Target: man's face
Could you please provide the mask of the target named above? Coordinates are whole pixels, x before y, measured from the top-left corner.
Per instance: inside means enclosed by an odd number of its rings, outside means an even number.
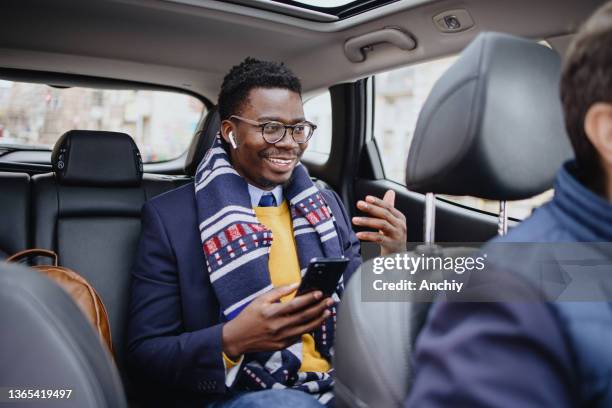
[[[288,182],[308,143],[297,144],[290,135],[291,131],[287,130],[284,138],[275,144],[269,144],[264,140],[260,127],[246,123],[236,118],[224,124],[224,135],[225,139],[232,129],[238,146],[237,149],[230,148],[230,154],[234,168],[252,185],[268,190],[276,186]],[[247,102],[243,104],[239,116],[262,123],[270,121],[275,121],[287,124],[295,124],[305,120],[301,98],[299,94],[286,89],[278,88],[255,88],[250,91]]]

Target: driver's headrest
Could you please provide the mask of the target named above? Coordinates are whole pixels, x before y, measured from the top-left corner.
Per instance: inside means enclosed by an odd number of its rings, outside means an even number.
[[[467,195],[496,200],[515,200],[534,196],[552,187],[555,174],[563,162],[573,155],[565,130],[559,94],[560,58],[554,51],[535,42],[503,34],[489,32],[479,34],[463,52],[460,57],[436,83],[419,116],[407,163],[406,186],[413,191],[457,195]]]
[[[92,186],[139,186],[142,180],[143,166],[140,153],[133,139],[125,133],[83,130],[71,130],[62,135],[55,145],[51,159],[54,172],[60,184],[67,185]]]

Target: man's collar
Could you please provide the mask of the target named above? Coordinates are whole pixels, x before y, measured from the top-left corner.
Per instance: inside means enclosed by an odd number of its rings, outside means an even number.
[[[271,193],[274,195],[277,205],[281,204],[283,200],[283,190],[282,185],[278,185],[272,190],[264,190],[247,183],[249,193],[251,200],[252,207],[257,207],[263,194],[267,193]]]
[[[612,241],[612,205],[607,199],[588,188],[577,176],[578,170],[574,160],[564,164],[557,176],[552,204],[557,210],[557,214],[566,229],[571,232],[578,241],[591,241],[608,242]]]

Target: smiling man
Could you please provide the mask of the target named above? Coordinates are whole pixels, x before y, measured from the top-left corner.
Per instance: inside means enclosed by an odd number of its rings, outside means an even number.
[[[143,229],[133,273],[130,313],[128,358],[133,378],[144,387],[155,405],[226,407],[313,407],[333,404],[331,369],[336,309],[345,283],[361,262],[359,241],[351,229],[347,214],[338,196],[333,191],[317,189],[300,159],[317,127],[304,117],[300,82],[284,65],[248,58],[232,69],[224,79],[218,102],[221,132],[197,169],[195,182],[149,201],[143,208]],[[380,242],[383,255],[405,249],[406,225],[404,216],[393,207],[393,192],[388,192],[382,200],[372,196],[356,205],[369,215],[354,221],[377,232],[361,232],[361,239]],[[349,258],[349,264],[332,297],[327,299],[318,291],[299,296],[294,293],[310,260],[315,257],[343,257]]]

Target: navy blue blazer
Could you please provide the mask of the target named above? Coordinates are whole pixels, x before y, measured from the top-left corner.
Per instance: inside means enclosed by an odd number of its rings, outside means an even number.
[[[132,273],[131,298],[129,312],[127,361],[131,379],[145,388],[148,396],[155,390],[158,395],[152,398],[159,402],[162,394],[176,403],[177,399],[211,401],[226,392],[225,379],[225,370],[222,358],[222,322],[219,305],[207,273],[198,226],[194,184],[191,183],[151,199],[142,208],[142,230],[136,258]],[[333,191],[323,190],[323,194],[337,220],[337,231],[343,245],[344,256],[349,258],[350,262],[344,277],[346,282],[361,262],[360,243],[351,228],[350,220],[338,196]]]

